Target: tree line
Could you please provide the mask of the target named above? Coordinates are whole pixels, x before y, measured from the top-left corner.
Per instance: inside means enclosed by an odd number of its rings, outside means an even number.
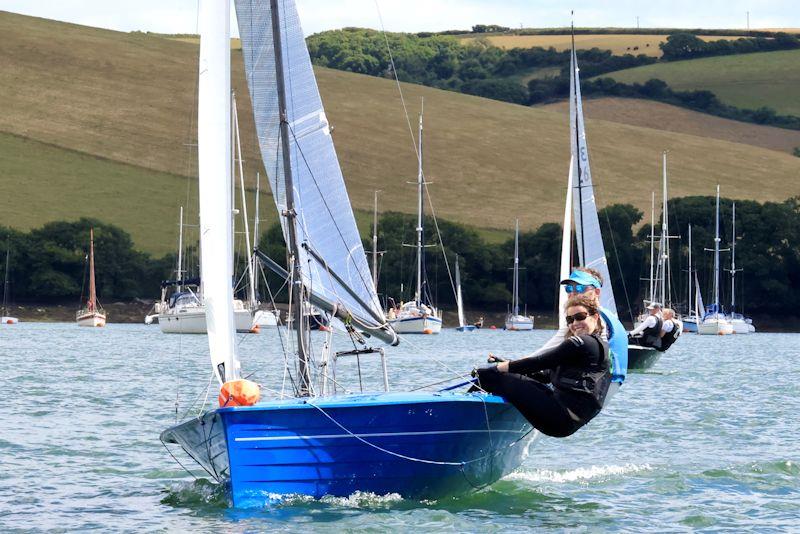
[[[312,61],[319,66],[388,78],[396,77],[404,81],[522,105],[538,105],[568,98],[570,90],[570,52],[540,47],[504,49],[494,46],[485,37],[464,43],[453,35],[426,33],[413,34],[385,33],[356,27],[313,34],[307,41]],[[603,74],[658,62],[656,58],[642,54],[613,55],[610,50],[593,49],[576,51],[581,69],[582,86],[585,94],[597,96],[616,96],[652,99],[729,119],[800,130],[800,117],[778,114],[774,109],[765,106],[755,110],[743,109],[722,103],[712,91],[673,91],[663,80],[653,79],[644,84],[623,84],[609,78],[589,79]],[[732,40],[703,41],[692,32],[677,32],[668,36],[667,41],[660,44],[664,62],[717,55],[759,52],[800,48],[800,39],[790,34],[776,33],[766,37],[743,38]],[[537,71],[554,68],[556,72],[522,81]],[[494,27],[473,27],[473,33],[480,36]]]
[[[10,285],[12,301],[21,302],[52,303],[79,300],[85,285],[89,229],[94,227],[98,293],[103,301],[157,297],[161,280],[174,277],[175,254],[154,258],[135,249],[129,235],[117,227],[90,218],[72,222],[53,222],[27,232],[0,227],[0,236],[10,251]],[[736,201],[736,250],[737,284],[735,300],[744,306],[744,311],[756,315],[781,316],[791,309],[792,288],[800,286],[800,196],[781,202]],[[444,251],[431,247],[426,254],[427,287],[436,304],[447,309],[455,306],[451,277],[458,254],[466,306],[473,309],[500,311],[507,309],[511,299],[511,268],[513,264],[513,232],[509,231],[507,241],[488,244],[474,229],[450,221],[438,220]],[[643,224],[643,212],[628,204],[612,204],[600,210],[599,217],[620,316],[627,320],[639,310],[648,284],[650,239],[650,224]],[[713,271],[713,257],[704,250],[713,246],[715,198],[710,196],[692,196],[669,200],[670,234],[680,237],[671,241],[672,274],[673,302],[686,303],[687,283],[688,226],[692,225],[693,261],[706,301],[709,297]],[[557,301],[557,278],[560,256],[561,225],[547,222],[535,230],[520,233],[520,294],[529,311],[554,312]],[[378,219],[379,249],[387,251],[380,259],[379,292],[383,299],[408,300],[414,296],[415,250],[402,245],[415,242],[416,216],[388,211]],[[280,225],[276,224],[263,233],[258,247],[278,262],[285,265],[285,246]],[[723,248],[730,248],[732,200],[721,199],[721,234]],[[722,272],[722,304],[730,302],[728,273]],[[425,244],[438,245],[439,237],[427,231]],[[278,289],[284,282],[270,275],[271,287]],[[426,229],[434,229],[433,220],[426,218]],[[365,238],[364,248],[371,251],[371,243]],[[721,263],[730,262],[725,252]]]

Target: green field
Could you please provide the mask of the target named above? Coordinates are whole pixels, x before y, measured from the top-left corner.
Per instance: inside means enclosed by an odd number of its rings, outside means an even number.
[[[742,108],[753,109],[768,106],[783,114],[800,115],[800,50],[782,51],[714,57],[649,65],[616,72],[607,75],[618,81],[628,83],[638,82],[642,83],[652,78],[662,79],[674,90],[692,90],[701,89],[713,91],[723,102]]]
[[[143,250],[159,254],[175,249],[178,205],[186,205],[189,213],[194,209],[196,161],[191,145],[195,142],[197,45],[151,35],[114,32],[0,12],[0,101],[4,102],[0,120],[0,224],[29,229],[48,221],[89,215],[122,226]],[[509,238],[516,217],[525,231],[563,218],[564,185],[569,161],[569,124],[561,112],[526,107],[410,84],[401,85],[410,116],[407,123],[394,81],[327,69],[317,69],[317,76],[342,168],[363,235],[368,235],[374,190],[380,189],[379,209],[414,213],[417,164],[409,124],[415,125],[421,98],[425,99],[425,170],[437,216],[477,228],[482,235],[494,241]],[[800,159],[776,150],[701,136],[589,118],[587,128],[599,204],[631,203],[649,214],[650,191],[659,187],[661,150],[671,149],[671,194],[678,196],[712,193],[717,182],[728,197],[779,201],[800,193]],[[248,182],[251,189],[261,168],[239,52],[233,51],[233,86],[237,93]],[[262,203],[263,216],[274,217],[274,202],[265,196]]]

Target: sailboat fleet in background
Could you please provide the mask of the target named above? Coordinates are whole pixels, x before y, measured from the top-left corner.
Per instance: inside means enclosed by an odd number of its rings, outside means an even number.
[[[78,326],[97,327],[101,327],[105,326],[107,317],[105,311],[99,303],[97,299],[95,277],[94,251],[93,236],[93,229],[90,229],[90,247],[88,259],[89,263],[89,294],[85,304],[81,309],[76,312],[76,321]]]

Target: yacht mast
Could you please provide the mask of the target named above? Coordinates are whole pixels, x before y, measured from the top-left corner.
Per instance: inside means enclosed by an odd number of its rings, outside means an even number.
[[[278,0],[270,0],[270,5],[276,72],[276,80],[280,121],[280,139],[286,196],[286,209],[285,216],[289,220],[286,226],[288,237],[287,250],[288,258],[287,265],[289,266],[292,279],[290,294],[295,331],[297,335],[298,353],[298,368],[300,383],[298,392],[300,396],[309,396],[311,387],[308,350],[309,346],[308,331],[303,324],[303,304],[305,300],[305,294],[300,266],[300,254],[295,225],[297,216],[294,204],[294,192],[289,142],[290,137],[286,99],[281,31]]]
[[[517,220],[516,218],[515,227],[514,263],[513,270],[513,298],[512,307],[513,315],[515,316],[519,315],[518,292],[518,280],[519,258],[518,248],[519,228],[518,218]]]
[[[418,214],[416,231],[417,235],[416,281],[415,298],[417,305],[421,305],[422,297],[421,289],[422,285],[422,269],[423,247],[423,187],[424,183],[423,168],[423,119],[424,101],[423,99],[419,116],[418,135],[418,177],[417,181],[418,197]]]

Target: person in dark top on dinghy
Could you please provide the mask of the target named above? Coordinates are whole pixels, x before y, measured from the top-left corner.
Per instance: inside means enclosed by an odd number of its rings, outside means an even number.
[[[555,437],[565,437],[571,435],[597,415],[601,410],[611,382],[611,363],[608,344],[602,336],[603,330],[599,306],[591,296],[578,294],[570,297],[566,304],[565,313],[570,335],[561,343],[535,355],[512,361],[505,361],[493,356],[498,365],[475,370],[479,389],[502,396],[517,408],[535,428],[547,435]]]
[[[629,343],[640,346],[661,349],[661,336],[663,321],[661,316],[662,306],[659,302],[652,302],[646,307],[650,314],[640,325],[630,332],[629,337]]]

